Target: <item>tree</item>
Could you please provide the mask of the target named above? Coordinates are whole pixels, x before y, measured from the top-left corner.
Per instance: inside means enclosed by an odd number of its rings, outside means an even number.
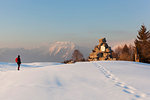
[[[148,31],[147,30],[145,26],[143,25],[141,25],[141,28],[138,32],[137,40],[140,42],[146,43],[147,42],[150,40],[150,32]]]
[[[129,61],[133,61],[134,59],[134,55],[133,57],[134,51],[133,47],[134,48],[132,45],[129,45],[129,46],[125,44],[123,47],[118,46],[115,50],[114,54],[113,54],[117,60],[122,60]]]
[[[123,48],[122,49],[122,53],[120,55],[119,60],[131,61],[129,60],[131,60],[130,57],[131,59],[129,51],[129,47],[125,44]]]
[[[141,25],[141,27],[139,31],[138,32],[137,39],[134,41],[135,45],[135,50],[137,54],[139,57],[140,62],[149,62],[150,64],[150,31],[147,31],[146,27],[143,25]]]
[[[134,56],[135,49],[134,51],[134,46],[130,44],[128,47],[129,49],[129,53],[131,61],[134,61],[135,59],[135,54]]]
[[[114,52],[116,57],[113,58],[117,58],[115,59],[119,60],[119,58],[122,52],[122,49],[119,45],[115,50]]]
[[[72,55],[72,60],[76,62],[79,61],[84,61],[84,58],[82,53],[78,50],[74,50],[73,54]]]
[[[126,53],[129,54],[129,49],[127,45],[125,44],[122,50],[122,53]]]

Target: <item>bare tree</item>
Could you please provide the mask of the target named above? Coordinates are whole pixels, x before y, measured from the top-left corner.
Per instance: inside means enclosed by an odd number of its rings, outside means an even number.
[[[76,62],[79,61],[84,61],[84,58],[82,53],[78,50],[74,50],[73,54],[72,55],[72,60]]]

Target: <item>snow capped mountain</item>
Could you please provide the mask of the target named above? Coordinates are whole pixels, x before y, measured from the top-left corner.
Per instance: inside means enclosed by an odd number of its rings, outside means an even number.
[[[3,62],[14,62],[14,58],[19,54],[21,55],[22,62],[61,62],[65,60],[70,59],[74,50],[75,50],[77,46],[72,42],[53,42],[55,43],[50,43],[49,45],[49,43],[46,45],[42,45],[41,47],[37,48],[28,49],[22,48],[0,48],[0,61]]]
[[[51,44],[50,45],[49,52],[50,56],[58,57],[66,59],[70,58],[73,52],[76,48],[76,45],[72,42],[63,42],[57,41],[59,42],[55,42]]]

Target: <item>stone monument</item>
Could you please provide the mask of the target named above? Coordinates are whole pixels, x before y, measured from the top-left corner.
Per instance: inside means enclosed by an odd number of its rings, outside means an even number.
[[[94,51],[93,49],[91,54],[90,52],[89,59],[87,60],[92,61],[105,60],[114,60],[112,56],[112,52],[111,47],[110,48],[106,42],[106,38],[101,38],[103,39],[99,39],[99,43],[96,47],[95,45]]]

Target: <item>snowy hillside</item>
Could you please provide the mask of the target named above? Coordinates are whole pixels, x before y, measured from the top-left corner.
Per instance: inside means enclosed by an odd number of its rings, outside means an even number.
[[[66,64],[52,63],[27,63],[23,64],[20,71],[16,71],[16,64],[10,63],[0,63],[0,100],[150,100],[150,65],[148,64],[120,61],[100,61],[98,62],[86,62],[64,65]]]

